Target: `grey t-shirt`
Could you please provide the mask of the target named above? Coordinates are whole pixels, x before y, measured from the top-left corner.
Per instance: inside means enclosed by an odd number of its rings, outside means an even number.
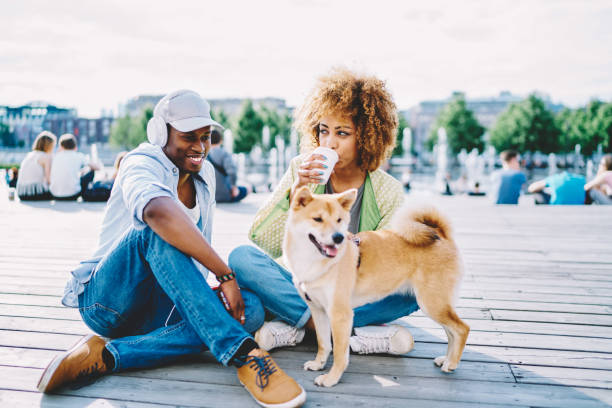
[[[216,188],[216,202],[228,202],[232,200],[231,189],[232,186],[236,185],[237,173],[237,168],[233,160],[232,155],[221,147],[212,147],[208,155],[208,160],[215,164]],[[226,172],[226,176],[222,174],[217,167],[221,168]]]
[[[350,211],[350,221],[348,229],[351,233],[355,234],[359,232],[360,216],[365,183],[363,183],[358,190],[356,199]],[[329,180],[325,187],[325,194],[335,194]]]

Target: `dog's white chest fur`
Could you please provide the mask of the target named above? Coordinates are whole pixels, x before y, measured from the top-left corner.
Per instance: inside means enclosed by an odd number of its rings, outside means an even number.
[[[301,296],[307,300],[323,307],[328,304],[335,289],[335,284],[331,284],[330,280],[326,279],[322,283],[320,280],[329,266],[322,265],[322,262],[313,262],[313,258],[312,254],[303,253],[307,251],[297,252],[295,257],[289,266],[293,276],[293,281]]]
[[[335,282],[326,280],[324,283],[316,281],[314,282],[300,282],[294,281],[300,295],[307,301],[327,311],[332,303],[334,292],[335,294]]]

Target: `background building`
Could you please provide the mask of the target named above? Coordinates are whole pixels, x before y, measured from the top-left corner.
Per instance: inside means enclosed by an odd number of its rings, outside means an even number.
[[[50,130],[46,128],[46,121],[53,120],[57,121],[62,120],[70,120],[76,117],[76,109],[59,108],[53,105],[43,102],[33,102],[26,105],[16,107],[4,106],[0,105],[0,122],[8,126],[13,139],[16,144],[30,145],[33,141],[37,134],[44,130]]]
[[[462,95],[465,96],[462,92],[454,92],[450,97],[440,100],[423,101],[414,107],[406,111],[401,112],[408,121],[413,132],[413,148],[417,153],[421,153],[425,147],[425,142],[428,138],[431,131],[431,127],[435,121],[441,109],[455,97]],[[465,98],[466,102],[467,108],[472,111],[482,126],[488,129],[492,126],[499,115],[512,103],[523,101],[524,97],[514,95],[507,91],[502,91],[498,96],[481,98]],[[555,113],[559,112],[564,106],[560,104],[553,104],[547,95],[537,95],[544,100],[548,108]]]
[[[0,123],[7,125],[12,136],[13,144],[29,147],[40,132],[44,130],[50,131],[59,136],[65,133],[73,133],[81,146],[93,143],[107,143],[114,118],[110,116],[92,119],[88,118],[78,118],[76,108],[62,108],[43,102],[33,102],[26,105],[15,107],[0,105]]]
[[[44,128],[59,136],[65,133],[71,133],[75,135],[80,145],[86,145],[94,143],[108,143],[109,140],[111,127],[115,119],[112,117],[90,118],[77,118],[59,118],[61,119],[51,118],[44,121]]]

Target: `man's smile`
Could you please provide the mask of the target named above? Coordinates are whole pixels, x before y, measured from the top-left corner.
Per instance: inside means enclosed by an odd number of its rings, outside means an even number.
[[[193,155],[187,155],[187,156],[191,162],[195,165],[199,165],[201,164],[204,157],[204,155],[202,154],[197,154]]]

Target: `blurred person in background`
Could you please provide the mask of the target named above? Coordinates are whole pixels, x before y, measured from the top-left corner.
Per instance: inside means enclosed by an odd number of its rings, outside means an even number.
[[[6,171],[6,181],[9,188],[16,188],[17,181],[18,179],[18,175],[19,171],[17,167],[13,166],[15,167],[12,167]]]
[[[584,188],[594,204],[608,205],[612,205],[612,154],[607,154],[601,158],[596,177],[585,185]]]
[[[47,131],[42,131],[36,138],[33,144],[32,151],[27,154],[20,166],[20,173],[16,183],[17,194],[22,201],[32,201],[51,200],[53,197],[49,190],[51,168],[53,159],[52,154],[54,148],[57,140],[55,135]]]
[[[211,149],[207,157],[215,169],[216,183],[216,202],[222,203],[225,202],[240,202],[247,194],[247,188],[243,186],[236,186],[237,176],[237,168],[234,162],[231,154],[222,147],[223,139],[223,135],[218,129],[213,128],[211,135]]]
[[[95,170],[100,170],[99,164],[90,161],[86,155],[77,151],[77,147],[76,138],[71,134],[63,134],[59,140],[59,149],[54,158],[50,178],[50,190],[56,200],[64,200],[69,201],[77,199],[93,179]]]
[[[123,158],[128,152],[123,151],[118,153],[115,159],[113,173],[110,178],[93,182],[94,174],[93,170],[87,173],[82,179],[82,190],[81,194],[84,201],[93,202],[104,202],[108,200],[112,191],[113,185],[119,171],[120,165]]]
[[[506,150],[500,153],[500,159],[502,163],[502,169],[494,172],[491,176],[492,182],[491,194],[496,204],[518,204],[519,197],[522,189],[527,180],[525,175],[521,170],[520,160],[518,152],[511,150]]]
[[[536,204],[567,205],[580,205],[585,203],[585,176],[570,173],[564,170],[564,172],[552,175],[542,180],[536,181],[529,185],[528,192],[534,194]]]

